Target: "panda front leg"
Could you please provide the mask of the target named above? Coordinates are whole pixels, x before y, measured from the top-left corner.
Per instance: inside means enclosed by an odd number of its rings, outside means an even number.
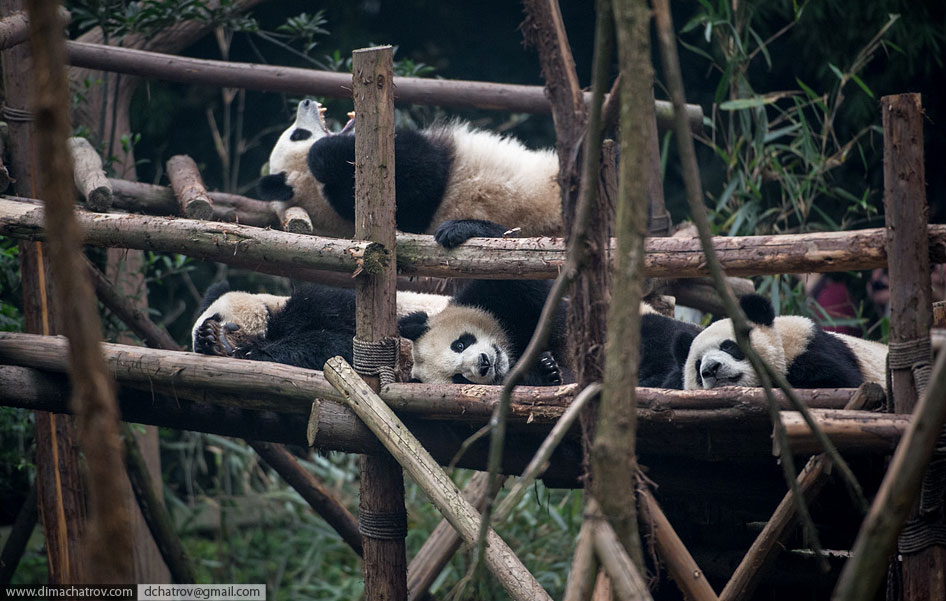
[[[539,355],[538,362],[526,375],[523,379],[522,384],[528,386],[558,386],[562,384],[563,380],[562,370],[551,352],[545,351]]]
[[[236,348],[245,343],[248,337],[239,335],[240,326],[232,322],[221,322],[214,319],[206,319],[197,330],[194,342],[194,352],[204,354],[218,356],[233,356]]]

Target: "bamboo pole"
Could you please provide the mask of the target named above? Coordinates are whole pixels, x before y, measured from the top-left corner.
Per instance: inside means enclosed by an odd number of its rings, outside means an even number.
[[[374,433],[420,487],[436,507],[461,535],[466,543],[473,544],[478,534],[480,518],[479,513],[462,496],[454,483],[393,413],[340,357],[334,357],[326,363],[326,378],[345,396],[346,402]],[[512,598],[518,601],[531,601],[551,599],[503,540],[490,528],[487,535],[486,564]]]
[[[79,42],[67,42],[68,59],[73,66],[189,83],[338,98],[351,99],[351,80],[347,74],[306,69],[190,58],[154,52]],[[532,86],[471,81],[430,79],[410,77],[396,77],[393,82],[396,102],[545,114],[551,110],[542,86]],[[659,127],[669,130],[672,119],[670,104],[665,101],[656,101],[655,106]],[[700,105],[687,105],[688,117],[694,132],[702,131],[703,114]]]
[[[794,495],[788,491],[730,578],[720,596],[720,601],[737,601],[751,598],[762,577],[769,571],[786,538],[798,524]],[[798,488],[803,494],[806,503],[811,503],[820,493],[830,476],[830,461],[823,453],[811,458],[798,476]],[[844,408],[848,410],[860,410],[883,401],[884,393],[883,388],[875,384],[863,384]]]
[[[180,204],[180,214],[190,219],[207,220],[211,219],[213,215],[213,206],[196,164],[192,158],[186,155],[176,155],[167,160],[166,167],[167,175],[176,196]]]
[[[386,256],[393,259],[396,239],[395,196],[393,50],[390,46],[353,51],[352,91],[357,119],[355,139],[355,238],[381,247]],[[402,469],[389,454],[362,456],[359,519],[364,540],[364,556],[363,569],[366,599],[407,600],[406,572],[407,568],[405,540],[407,527]],[[356,278],[355,338],[358,342],[375,345],[398,340],[395,303],[397,276],[395,262],[389,259],[382,268]],[[373,391],[378,392],[381,386],[381,371],[376,371],[373,376],[362,374]],[[382,369],[395,369],[397,360],[396,354]],[[356,359],[361,351],[357,345],[354,350]]]
[[[105,174],[100,156],[86,138],[73,137],[68,140],[73,162],[75,186],[86,200],[86,204],[91,210],[101,212],[108,211],[112,204],[112,192],[111,185]]]
[[[41,181],[50,236],[49,252],[56,279],[56,301],[69,342],[70,375],[74,391],[72,401],[76,406],[78,439],[86,460],[89,497],[89,513],[87,549],[92,582],[124,584],[132,580],[132,545],[130,513],[125,505],[113,505],[113,500],[121,497],[124,488],[121,476],[123,447],[118,430],[118,411],[113,382],[109,376],[98,346],[102,336],[97,307],[81,256],[81,234],[73,214],[74,196],[71,158],[65,143],[71,134],[69,114],[70,98],[65,69],[65,50],[57,2],[29,0],[30,36],[35,77],[36,149],[44,164]]]
[[[75,212],[89,245],[182,253],[190,256],[271,273],[290,274],[297,268],[349,271],[378,269],[386,259],[382,249],[364,242],[294,234],[244,226],[165,217]],[[710,239],[723,267],[732,275],[863,270],[886,266],[883,228],[843,232],[741,237],[715,237]],[[449,251],[437,245],[432,236],[400,233],[397,237],[398,270],[401,275],[501,279],[550,279],[556,277],[566,262],[561,238],[524,238],[516,239],[474,238]],[[709,273],[698,239],[664,237],[647,240],[644,273],[648,277],[699,277]],[[0,235],[29,240],[45,240],[43,211],[28,198],[0,199]],[[946,263],[946,225],[929,225],[928,230],[932,261]]]

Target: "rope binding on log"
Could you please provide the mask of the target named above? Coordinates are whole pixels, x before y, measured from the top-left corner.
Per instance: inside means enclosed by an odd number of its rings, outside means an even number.
[[[400,338],[396,336],[383,338],[377,342],[371,342],[353,337],[353,367],[360,376],[378,376],[382,386],[395,382],[395,370],[400,351]]]
[[[360,508],[358,516],[359,522],[358,530],[363,536],[383,540],[397,540],[404,539],[407,534],[407,516],[406,511],[388,512],[376,512]]]

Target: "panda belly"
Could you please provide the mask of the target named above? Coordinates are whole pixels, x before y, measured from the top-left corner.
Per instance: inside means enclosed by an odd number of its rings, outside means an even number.
[[[455,126],[447,132],[451,139],[454,159],[443,197],[425,233],[432,234],[439,224],[449,220],[478,219],[522,228],[522,234],[528,236],[561,236],[563,232],[560,189],[557,182],[558,159],[552,151],[532,151],[515,140],[501,137],[491,132],[470,129],[465,126]]]

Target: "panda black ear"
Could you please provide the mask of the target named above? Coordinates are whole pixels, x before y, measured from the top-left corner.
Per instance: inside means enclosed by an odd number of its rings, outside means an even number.
[[[740,305],[750,321],[765,326],[772,326],[775,318],[774,310],[769,300],[757,294],[750,294],[740,298]]]
[[[418,311],[407,315],[399,319],[398,325],[399,335],[410,340],[415,341],[429,330],[428,314],[422,311]]]
[[[673,357],[676,363],[681,366],[685,363],[692,343],[695,337],[690,332],[684,331],[680,331],[675,336],[672,343],[672,351]]]
[[[272,174],[261,177],[257,185],[258,194],[260,199],[266,201],[287,201],[291,199],[293,195],[293,190],[286,182],[287,172],[281,172],[276,174]]]

